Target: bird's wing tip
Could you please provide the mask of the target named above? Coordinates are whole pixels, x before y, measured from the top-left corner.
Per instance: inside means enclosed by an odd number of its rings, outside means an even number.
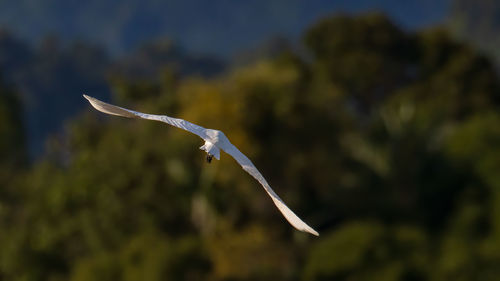
[[[108,114],[119,116],[130,118],[138,118],[138,117],[133,111],[113,105],[109,104],[87,95],[83,94],[83,95],[95,109],[101,112]]]
[[[316,236],[319,237],[319,233],[313,229],[311,228],[307,228],[309,229],[304,229],[303,231],[307,232]]]

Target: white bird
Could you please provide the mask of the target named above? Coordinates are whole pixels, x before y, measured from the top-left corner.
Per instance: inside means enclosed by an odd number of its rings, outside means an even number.
[[[90,103],[97,110],[108,114],[131,118],[137,118],[160,121],[185,130],[197,135],[205,141],[204,145],[199,148],[207,152],[207,161],[210,162],[214,156],[218,161],[220,158],[220,151],[221,149],[231,156],[241,165],[243,169],[256,179],[264,188],[267,193],[271,198],[276,206],[292,226],[301,231],[310,233],[314,235],[319,236],[317,232],[300,219],[294,212],[289,209],[283,201],[273,190],[261,174],[249,159],[234,146],[222,132],[218,130],[208,129],[189,122],[182,119],[174,118],[164,115],[159,115],[147,114],[127,109],[109,104],[89,96],[83,95]]]

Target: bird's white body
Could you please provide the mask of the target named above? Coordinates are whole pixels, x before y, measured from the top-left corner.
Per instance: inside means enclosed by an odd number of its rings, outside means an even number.
[[[218,160],[220,160],[220,151],[219,147],[220,143],[218,140],[213,140],[215,141],[205,141],[204,145],[201,146],[200,149],[206,151],[209,155],[213,156]]]
[[[84,95],[94,108],[100,111],[108,114],[131,118],[137,118],[160,121],[185,130],[197,135],[205,141],[204,145],[199,148],[220,161],[220,149],[233,157],[242,167],[247,172],[257,180],[262,185],[277,207],[292,226],[301,231],[307,232],[318,236],[319,234],[313,229],[301,220],[294,212],[290,210],[282,200],[273,190],[251,161],[232,144],[226,136],[220,130],[207,129],[182,119],[174,118],[164,115],[147,114],[123,108],[106,103],[89,96]]]

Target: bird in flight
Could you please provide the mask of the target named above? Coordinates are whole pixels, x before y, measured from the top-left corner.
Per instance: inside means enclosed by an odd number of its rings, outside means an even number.
[[[289,209],[283,201],[273,190],[261,174],[249,159],[235,147],[221,131],[212,129],[207,129],[182,119],[174,118],[164,115],[147,114],[127,109],[109,104],[87,95],[83,95],[90,103],[97,110],[108,114],[131,118],[136,118],[159,121],[180,128],[197,135],[205,141],[204,145],[199,148],[207,152],[207,161],[209,164],[214,156],[218,161],[220,158],[220,150],[224,151],[231,156],[241,165],[243,169],[257,180],[261,184],[276,206],[291,225],[301,231],[310,233],[314,235],[319,236],[317,232],[300,219],[294,212]]]

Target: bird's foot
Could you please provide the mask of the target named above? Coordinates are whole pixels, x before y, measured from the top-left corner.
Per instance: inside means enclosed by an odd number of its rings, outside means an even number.
[[[207,155],[206,159],[207,163],[211,163],[213,156],[214,155],[208,154]]]

